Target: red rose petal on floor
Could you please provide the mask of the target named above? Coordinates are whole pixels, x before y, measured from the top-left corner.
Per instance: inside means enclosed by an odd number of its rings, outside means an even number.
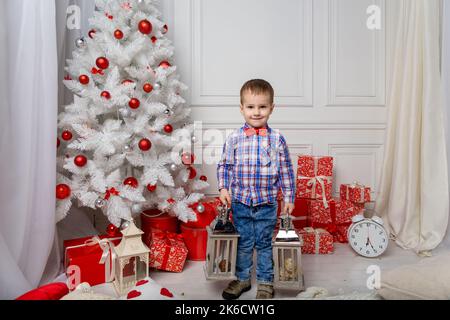
[[[141,295],[141,292],[140,292],[136,290],[133,290],[129,292],[127,296],[127,299],[132,299],[137,297]]]
[[[141,280],[137,282],[136,286],[140,286],[145,284],[149,282],[148,280]]]
[[[161,295],[166,296],[172,298],[173,296],[173,295],[168,289],[164,288],[162,288],[160,292]]]

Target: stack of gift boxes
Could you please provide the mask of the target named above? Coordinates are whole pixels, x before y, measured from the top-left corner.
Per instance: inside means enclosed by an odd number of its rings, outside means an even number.
[[[183,272],[186,260],[204,261],[206,257],[207,232],[206,227],[213,221],[217,214],[217,207],[220,203],[219,197],[204,199],[201,203],[197,203],[191,206],[197,216],[197,221],[182,223],[175,217],[157,210],[146,210],[141,215],[141,227],[143,231],[142,240],[150,249],[149,258],[149,268],[173,272]],[[93,286],[113,280],[113,247],[118,245],[123,237],[118,228],[110,223],[104,235],[68,240],[64,241],[65,258],[65,267],[67,276],[71,278],[78,269],[79,283],[86,282]]]
[[[302,253],[309,254],[326,254],[334,252],[334,242],[347,243],[347,231],[352,221],[353,216],[362,213],[365,203],[370,201],[370,188],[356,183],[340,185],[340,198],[332,198],[333,182],[333,157],[327,156],[322,156],[300,155],[298,158],[298,165],[296,189],[296,197],[295,208],[293,214],[293,219],[294,227],[297,229],[303,240]]]

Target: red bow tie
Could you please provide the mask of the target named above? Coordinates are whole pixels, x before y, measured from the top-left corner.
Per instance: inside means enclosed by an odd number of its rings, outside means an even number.
[[[257,129],[253,128],[245,128],[245,132],[246,136],[251,136],[255,134],[258,135],[262,136],[266,136],[267,134],[267,129],[265,128],[261,128]]]

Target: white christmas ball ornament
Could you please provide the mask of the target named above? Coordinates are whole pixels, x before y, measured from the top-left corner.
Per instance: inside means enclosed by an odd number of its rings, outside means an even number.
[[[125,145],[123,149],[125,151],[123,152],[128,152],[132,151],[132,149],[130,145]]]
[[[131,210],[133,214],[137,214],[142,212],[142,208],[141,204],[133,204],[131,208]]]
[[[175,171],[177,168],[178,167],[174,164],[170,164],[172,165],[170,167],[171,171]]]
[[[122,220],[122,222],[120,228],[122,230],[123,230],[129,227],[130,225],[130,221],[126,220]]]
[[[119,110],[119,112],[122,116],[126,118],[126,117],[130,117],[131,115],[131,110],[127,108],[123,108]]]
[[[105,206],[106,202],[104,199],[100,198],[99,198],[95,201],[95,205],[97,208],[101,208]]]
[[[85,48],[87,43],[86,42],[85,38],[83,37],[76,39],[75,43],[77,48],[82,49],[84,49]]]
[[[202,213],[203,213],[205,209],[203,205],[202,204],[198,204],[197,209],[196,207],[197,212]]]

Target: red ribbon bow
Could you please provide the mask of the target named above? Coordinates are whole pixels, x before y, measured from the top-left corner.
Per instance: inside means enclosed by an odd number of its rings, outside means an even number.
[[[338,231],[338,226],[341,226],[346,227],[351,225],[351,222],[343,223],[337,223],[336,220],[336,204],[334,200],[332,200],[329,202],[331,221],[331,223],[312,223],[312,227],[316,229],[317,228],[321,228],[327,230],[333,237],[335,241],[342,242],[346,242],[346,240],[345,235],[340,234],[339,229]]]
[[[91,73],[95,75],[96,74],[104,75],[104,74],[103,70],[95,68],[94,66],[91,70]]]
[[[112,196],[111,195],[119,196],[119,192],[114,188],[112,188],[108,190],[107,189],[106,194],[104,198],[106,200],[110,200],[108,199]]]
[[[267,129],[265,128],[245,128],[245,132],[246,136],[251,136],[255,134],[261,136],[266,136],[267,134]]]

